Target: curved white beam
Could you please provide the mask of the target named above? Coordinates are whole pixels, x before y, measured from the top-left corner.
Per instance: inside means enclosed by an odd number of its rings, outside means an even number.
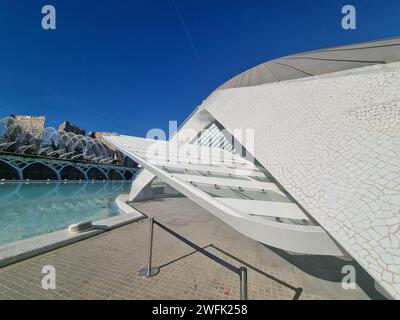
[[[324,230],[318,226],[307,226],[297,225],[268,221],[262,218],[248,215],[237,211],[228,206],[217,199],[210,196],[189,183],[183,181],[163,170],[141,157],[130,151],[126,146],[133,142],[125,136],[120,138],[116,136],[107,137],[109,142],[122,151],[154,175],[220,219],[238,231],[247,236],[262,243],[289,251],[306,254],[331,255],[342,256],[343,252]]]

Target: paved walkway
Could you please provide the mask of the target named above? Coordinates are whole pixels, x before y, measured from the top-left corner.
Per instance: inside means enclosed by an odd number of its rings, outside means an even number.
[[[145,266],[148,234],[148,220],[142,220],[100,235],[0,269],[0,299],[239,299],[239,277],[193,249],[158,227],[155,227],[153,264],[160,267],[160,273],[153,278],[145,279],[137,277],[138,270]],[[359,284],[355,290],[343,290],[340,283],[342,266],[351,263],[332,257],[315,257],[299,255],[290,255],[282,251],[267,247],[240,234],[185,198],[175,198],[152,201],[135,204],[136,208],[156,218],[159,222],[224,260],[237,266],[246,265],[248,269],[249,299],[367,299],[380,297],[372,288],[371,280],[361,268],[357,273]],[[41,286],[42,275],[41,270],[44,265],[53,265],[56,269],[56,290],[44,290]]]

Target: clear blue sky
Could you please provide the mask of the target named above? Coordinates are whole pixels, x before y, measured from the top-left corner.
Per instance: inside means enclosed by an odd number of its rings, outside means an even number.
[[[126,134],[144,136],[149,128],[167,128],[169,119],[181,123],[204,98],[222,83],[244,70],[271,59],[298,52],[400,35],[400,0],[353,0],[349,1],[321,0],[178,0],[141,1],[115,0],[80,1],[75,0],[18,0],[0,0],[0,117],[11,113],[45,115],[49,126],[55,126],[65,119],[89,130],[116,131]],[[357,10],[357,31],[344,31],[341,27],[341,7],[346,4],[354,4]],[[46,4],[53,4],[57,10],[57,31],[44,31],[41,27],[41,7]]]

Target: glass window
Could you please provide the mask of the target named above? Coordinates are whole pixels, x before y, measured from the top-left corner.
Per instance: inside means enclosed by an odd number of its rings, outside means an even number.
[[[226,198],[241,199],[252,200],[265,201],[280,202],[291,203],[291,200],[285,196],[273,191],[268,190],[246,189],[235,187],[221,186],[204,184],[196,183],[192,184],[196,186],[201,190],[214,197]]]
[[[230,179],[243,180],[248,180],[246,177],[242,176],[236,176],[231,174],[217,173],[209,171],[192,170],[188,170],[175,168],[164,168],[166,167],[162,168],[167,172],[174,174],[185,174],[198,176],[202,176],[218,178]]]
[[[249,214],[252,216],[258,217],[266,220],[276,222],[288,224],[300,225],[307,226],[311,226],[315,225],[313,222],[305,219],[292,219],[279,217],[263,216],[265,215]]]
[[[249,177],[257,181],[262,182],[273,182],[272,178],[265,176],[251,176]]]

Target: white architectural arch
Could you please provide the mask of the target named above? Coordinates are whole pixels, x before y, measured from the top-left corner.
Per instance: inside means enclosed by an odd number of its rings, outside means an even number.
[[[394,298],[400,299],[400,62],[400,39],[396,38],[344,47],[320,50],[277,59],[248,70],[219,87],[191,115],[168,142],[123,136],[109,136],[107,140],[144,168],[133,183],[130,199],[137,201],[153,197],[151,182],[156,178],[189,198],[240,232],[258,241],[284,250],[308,254],[329,255],[351,255],[376,281],[385,292]],[[190,130],[196,134],[188,138],[186,130]]]
[[[39,164],[42,165],[50,170],[54,173],[54,180],[63,180],[61,175],[64,168],[71,167],[78,171],[82,174],[82,180],[92,180],[88,174],[89,170],[98,170],[105,177],[100,180],[113,180],[109,178],[109,173],[112,171],[116,171],[120,178],[115,180],[125,180],[125,174],[128,172],[134,176],[138,168],[116,166],[96,163],[82,162],[58,159],[52,159],[41,157],[33,157],[8,154],[2,154],[0,160],[2,162],[13,168],[18,173],[18,180],[26,180],[27,178],[24,174],[24,170],[30,166]]]

